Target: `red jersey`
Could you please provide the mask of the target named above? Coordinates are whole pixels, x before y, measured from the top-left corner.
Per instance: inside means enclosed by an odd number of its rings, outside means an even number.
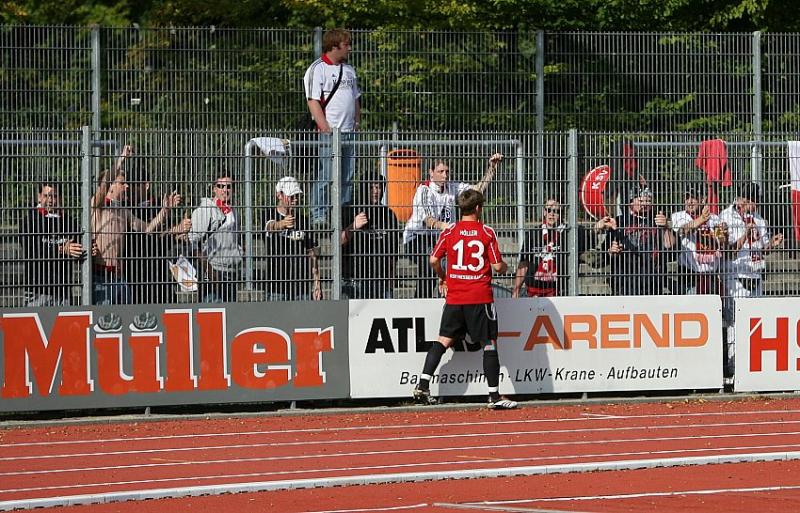
[[[484,304],[493,302],[493,295],[491,286],[492,270],[491,264],[499,263],[501,258],[496,235],[493,229],[478,221],[460,221],[441,233],[431,255],[439,258],[446,257],[447,268],[446,273],[447,292],[446,304]]]

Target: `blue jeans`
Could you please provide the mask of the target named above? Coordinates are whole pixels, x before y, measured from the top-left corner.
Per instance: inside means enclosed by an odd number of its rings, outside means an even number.
[[[124,278],[117,274],[95,271],[93,274],[93,304],[97,305],[116,304],[132,304],[132,297],[130,289]]]
[[[327,221],[328,212],[331,207],[330,189],[332,181],[333,157],[332,138],[331,134],[319,134],[320,147],[319,152],[319,168],[318,175],[312,190],[311,201],[311,224],[323,223]],[[354,141],[354,133],[341,133],[341,205],[351,205],[353,200],[353,184],[355,165]]]

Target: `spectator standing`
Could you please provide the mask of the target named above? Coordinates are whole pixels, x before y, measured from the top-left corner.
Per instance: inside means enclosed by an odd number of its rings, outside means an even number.
[[[158,230],[152,233],[130,232],[126,242],[126,246],[140,248],[136,259],[129,259],[126,272],[132,290],[134,303],[172,303],[175,299],[175,283],[169,271],[169,261],[174,255],[175,245],[188,240],[188,233],[191,228],[191,221],[188,216],[164,230]],[[139,168],[135,168],[129,172],[129,202],[133,216],[149,223],[157,216],[160,210],[157,200],[151,193],[151,184],[147,172]],[[177,190],[173,190],[172,194],[177,194]]]
[[[734,334],[735,310],[735,298],[760,297],[764,292],[763,276],[766,266],[765,256],[771,251],[781,246],[784,238],[782,233],[770,235],[766,221],[758,212],[758,206],[761,200],[760,187],[754,183],[744,183],[739,187],[733,204],[720,213],[720,220],[728,227],[727,254],[722,262],[724,294],[723,299],[723,321],[725,325],[724,366],[724,376],[728,379],[733,378],[735,366],[735,338]]]
[[[766,266],[765,257],[772,250],[782,245],[784,237],[781,232],[771,236],[766,221],[758,212],[758,205],[760,201],[760,189],[756,183],[745,183],[739,188],[734,203],[720,213],[720,219],[728,226],[728,240],[731,256],[724,261],[724,277],[727,296],[732,298],[741,297],[759,297],[763,295],[763,275]]]
[[[489,409],[513,409],[518,403],[501,397],[499,393],[500,363],[496,345],[498,326],[491,285],[492,271],[504,273],[508,266],[502,259],[494,230],[480,222],[484,199],[483,194],[476,190],[468,190],[459,195],[458,202],[462,215],[460,221],[442,232],[430,257],[430,264],[439,278],[439,288],[445,299],[438,340],[432,344],[427,354],[422,372],[413,394],[415,401],[423,403],[431,403],[429,384],[445,352],[453,343],[469,334],[473,342],[483,344],[483,366],[489,393]],[[447,272],[442,265],[442,260],[447,257]]]
[[[652,194],[647,186],[630,190],[628,210],[616,218],[616,229],[611,230],[606,240],[606,247],[611,263],[610,285],[614,295],[660,295],[664,293],[665,284],[664,279],[668,257],[668,250],[672,249],[675,243],[675,236],[664,213],[660,210],[653,216]]]
[[[393,298],[393,293],[400,234],[400,228],[395,216],[388,206],[382,203],[385,187],[385,178],[378,173],[374,173],[362,180],[362,193],[356,205],[347,209],[344,218],[346,228],[341,232],[340,242],[343,248],[343,295],[351,299],[376,299]]]
[[[449,181],[450,167],[444,160],[437,159],[429,170],[429,179],[421,184],[414,194],[412,214],[404,229],[403,240],[406,255],[411,255],[416,262],[418,274],[415,297],[420,298],[433,298],[436,287],[435,277],[429,264],[428,257],[437,239],[438,235],[456,221],[455,212],[456,199],[464,190],[475,189],[483,194],[494,177],[497,167],[504,157],[501,153],[495,153],[489,159],[488,167],[481,181],[477,184],[473,185],[462,182]]]
[[[78,283],[75,277],[79,262],[86,257],[87,250],[80,243],[82,233],[78,223],[65,215],[61,207],[59,190],[55,182],[43,182],[38,186],[37,204],[29,210],[20,228],[23,242],[22,246],[27,290],[26,303],[28,307],[57,306],[72,304],[71,287]]]
[[[304,77],[304,87],[309,111],[319,132],[320,158],[318,175],[312,191],[311,217],[314,226],[322,226],[326,224],[331,201],[329,191],[332,178],[332,145],[331,134],[334,127],[341,131],[341,197],[342,205],[351,205],[353,198],[353,180],[355,164],[354,148],[352,143],[360,121],[360,96],[355,69],[347,63],[351,48],[351,34],[343,29],[332,29],[323,34],[322,45],[323,55],[309,66]]]
[[[98,186],[92,199],[92,229],[97,249],[97,255],[94,260],[93,273],[93,300],[95,304],[127,304],[132,302],[132,296],[125,274],[125,259],[131,256],[126,254],[126,236],[129,231],[153,233],[162,225],[171,208],[179,205],[181,201],[180,195],[173,193],[163,197],[162,206],[155,217],[148,223],[133,215],[127,202],[128,190],[124,162],[132,153],[132,148],[126,144],[112,171],[106,170],[101,174]]]
[[[727,227],[716,214],[711,213],[711,207],[705,202],[705,195],[699,188],[690,185],[685,192],[685,210],[672,213],[671,224],[680,241],[678,292],[682,294],[720,294],[719,268],[722,257],[722,251],[727,245]]]
[[[273,301],[309,300],[309,289],[313,300],[322,300],[320,275],[318,263],[319,251],[316,241],[309,230],[308,218],[298,208],[298,202],[303,192],[295,177],[287,176],[280,179],[276,185],[277,206],[267,211],[264,218],[266,255],[266,264],[264,268],[264,277],[268,300]]]
[[[524,284],[527,297],[551,297],[568,295],[569,262],[568,264],[569,249],[567,245],[568,227],[561,222],[562,206],[556,198],[550,198],[545,201],[541,226],[527,232],[522,247],[511,297],[520,297]],[[598,233],[616,228],[616,220],[606,215],[595,223],[594,231]],[[593,236],[588,230],[578,225],[578,245],[577,252],[582,253],[587,249],[589,238]]]
[[[234,184],[231,177],[223,172],[217,177],[212,186],[212,196],[201,199],[200,206],[193,211],[191,217],[191,230],[188,235],[189,241],[197,247],[200,255],[198,269],[201,275],[200,294],[203,302],[235,302],[237,298],[237,285],[240,280],[243,252],[240,243],[240,234],[238,217],[231,203]]]

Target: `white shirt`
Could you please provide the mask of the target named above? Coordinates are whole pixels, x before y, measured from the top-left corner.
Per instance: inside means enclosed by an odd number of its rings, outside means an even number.
[[[326,119],[331,128],[338,128],[344,132],[353,132],[355,127],[356,102],[361,95],[357,82],[356,72],[350,64],[343,64],[341,68],[342,74],[341,83],[331,99],[330,94],[339,78],[340,65],[331,63],[327,57],[323,56],[312,63],[307,70],[304,79],[304,86],[307,99],[326,103],[323,108]]]
[[[428,217],[450,224],[455,223],[455,205],[457,196],[464,191],[470,189],[472,185],[461,182],[446,182],[443,188],[433,182],[426,181],[417,188],[413,200],[413,208],[412,215],[405,227],[403,239],[404,244],[414,239],[417,235],[425,233],[438,234],[439,230],[428,228],[424,221]]]
[[[722,255],[717,248],[713,231],[721,222],[719,216],[711,214],[708,220],[701,226],[680,237],[681,243],[681,250],[679,262],[683,268],[700,273],[711,272],[717,270]],[[693,222],[694,218],[686,211],[672,213],[671,221],[674,230],[677,235],[681,228]]]
[[[768,247],[770,239],[765,220],[755,212],[752,216],[756,229],[755,240],[745,242],[733,260],[727,261],[724,265],[727,271],[735,276],[743,278],[759,278],[765,268],[764,249]],[[720,213],[720,220],[728,224],[729,238],[729,244],[734,244],[745,234],[745,223],[744,219],[736,207],[732,205]]]

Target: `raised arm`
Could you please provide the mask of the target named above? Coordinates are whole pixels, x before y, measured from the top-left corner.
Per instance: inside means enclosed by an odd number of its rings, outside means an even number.
[[[490,157],[488,166],[486,171],[484,175],[479,183],[471,186],[482,193],[486,190],[493,179],[498,165],[503,159],[503,155],[499,153],[495,153]]]
[[[132,154],[132,147],[129,145],[125,145],[112,170],[111,171],[107,170],[102,171],[98,183],[94,196],[92,198],[91,206],[95,208],[102,208],[105,204],[105,199],[111,184],[122,170],[126,159]]]

